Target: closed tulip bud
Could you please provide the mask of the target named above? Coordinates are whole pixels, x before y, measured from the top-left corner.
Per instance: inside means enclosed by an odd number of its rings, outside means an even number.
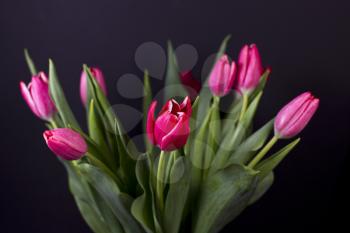
[[[88,147],[85,141],[81,135],[71,129],[67,128],[56,128],[58,129],[49,130],[45,131],[43,135],[46,142],[51,151],[52,151],[58,156],[66,160],[77,160],[84,156],[88,149]]]
[[[208,84],[211,91],[213,95],[218,96],[223,96],[227,95],[230,91],[234,83],[236,75],[236,65],[234,61],[230,64],[229,60],[227,55],[223,55],[215,64],[213,69],[210,75]]]
[[[101,89],[104,93],[106,96],[107,94],[107,90],[103,73],[102,72],[99,68],[94,67],[90,67],[90,70],[93,76],[96,80]],[[86,105],[88,95],[87,76],[86,72],[82,71],[81,75],[80,84],[80,94],[82,103],[83,103],[85,107]]]
[[[56,109],[54,104],[49,94],[48,80],[44,72],[39,72],[38,74],[33,76],[31,81],[27,86],[24,82],[20,82],[20,87],[21,93],[24,99],[29,107],[35,115],[44,120],[50,120],[55,113],[56,113]]]
[[[191,116],[192,110],[191,103],[189,97],[186,97],[183,102],[179,104],[174,100],[172,99],[167,102],[159,113],[157,119],[155,119],[155,110],[157,102],[156,101],[152,102],[148,112],[147,125],[146,129],[148,138],[154,145],[159,146],[161,150],[165,151],[169,151],[178,149],[182,147],[186,144],[190,132],[189,121]]]
[[[201,88],[201,85],[199,81],[195,79],[191,71],[188,71],[180,73],[180,79],[182,84],[184,85],[192,100],[197,96]]]
[[[277,115],[274,123],[275,135],[280,138],[289,138],[293,137],[303,130],[310,120],[317,109],[319,104],[319,99],[315,98],[310,92],[305,92],[294,99],[281,109]]]
[[[239,55],[238,66],[238,76],[237,81],[234,87],[241,93],[249,91],[255,88],[259,84],[260,78],[264,71],[264,69],[261,62],[261,58],[257,47],[255,44],[249,45],[251,46],[246,45],[242,48]]]

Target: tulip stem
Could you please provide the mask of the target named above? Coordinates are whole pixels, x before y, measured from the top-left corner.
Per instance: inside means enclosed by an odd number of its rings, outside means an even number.
[[[164,188],[164,181],[165,173],[164,175],[165,169],[165,160],[166,152],[162,151],[161,152],[159,158],[158,166],[157,171],[157,179],[156,184],[157,182],[156,191],[159,203],[160,210],[162,211],[164,207],[164,198],[163,194]]]
[[[58,128],[58,126],[55,121],[56,120],[51,119],[53,120],[50,120],[50,123],[53,128],[53,129]]]
[[[245,93],[243,93],[243,99],[242,106],[239,119],[240,123],[243,119],[243,118],[248,106],[248,95]]]
[[[270,140],[264,147],[254,158],[248,165],[249,168],[253,168],[257,165],[256,164],[260,162],[261,160],[265,155],[272,147],[277,141],[278,139],[279,138],[275,136],[270,139]]]

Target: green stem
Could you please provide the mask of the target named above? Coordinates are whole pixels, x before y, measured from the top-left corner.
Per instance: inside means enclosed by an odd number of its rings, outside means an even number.
[[[274,137],[270,139],[270,140],[264,147],[254,158],[248,165],[249,168],[254,168],[255,165],[261,161],[261,160],[265,155],[272,147],[277,141],[278,139],[278,137],[274,136]]]
[[[165,164],[165,160],[166,152],[162,151],[161,151],[159,159],[157,171],[156,190],[157,195],[159,203],[160,210],[162,211],[164,208],[164,195],[163,197],[164,186],[163,179],[164,181]]]
[[[243,99],[242,106],[239,119],[240,123],[242,121],[245,113],[247,109],[248,103],[248,95],[245,93],[243,93]]]
[[[58,126],[55,121],[55,120],[52,119],[49,121],[52,126],[54,129],[57,128],[58,128]]]
[[[102,162],[95,157],[91,154],[88,151],[87,154],[86,154],[92,164],[98,167],[105,172],[113,179],[114,179],[116,183],[117,183],[120,188],[122,184],[122,181]]]

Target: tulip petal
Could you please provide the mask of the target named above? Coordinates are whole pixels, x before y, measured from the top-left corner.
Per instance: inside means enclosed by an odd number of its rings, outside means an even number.
[[[192,114],[191,100],[190,99],[187,95],[181,104],[180,107],[180,111],[185,113],[186,115],[190,117]]]
[[[154,134],[155,140],[159,146],[164,136],[165,136],[175,127],[179,120],[177,116],[171,113],[165,112],[157,118],[155,122],[154,130]]]
[[[151,143],[155,145],[157,144],[155,140],[154,134],[155,116],[155,110],[157,103],[157,101],[153,101],[150,106],[150,107],[148,111],[146,127],[146,132],[147,136],[151,142]]]
[[[177,149],[185,145],[190,132],[189,123],[189,117],[185,114],[181,114],[177,123],[173,128],[167,135],[163,137],[161,142],[160,144],[160,148],[167,151]]]
[[[24,82],[20,82],[20,88],[22,96],[27,104],[31,110],[36,116],[40,117],[40,115],[37,110],[34,102],[30,93],[30,92],[28,88]]]

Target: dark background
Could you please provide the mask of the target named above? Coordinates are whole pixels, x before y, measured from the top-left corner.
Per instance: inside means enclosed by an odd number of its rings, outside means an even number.
[[[117,78],[126,73],[133,73],[142,78],[142,73],[135,64],[134,54],[137,47],[147,41],[154,41],[164,46],[169,38],[176,45],[187,43],[192,44],[199,53],[199,61],[194,69],[198,72],[207,56],[215,52],[224,36],[230,33],[232,37],[228,51],[235,56],[243,44],[254,42],[258,44],[264,63],[270,65],[273,71],[256,119],[256,125],[260,125],[272,117],[284,103],[302,91],[311,90],[321,99],[320,108],[311,123],[302,133],[302,142],[276,170],[276,181],[268,193],[257,203],[245,211],[236,221],[225,228],[225,232],[315,232],[319,229],[329,228],[336,232],[345,224],[347,212],[341,213],[348,201],[346,189],[349,183],[344,177],[348,171],[348,153],[350,78],[350,18],[348,1],[298,0],[283,1],[259,0],[224,1],[182,0],[143,1],[129,0],[55,0],[16,0],[6,1],[0,0],[0,11],[1,152],[0,159],[0,232],[69,232],[89,232],[78,211],[68,191],[65,170],[45,145],[42,135],[44,125],[29,110],[21,98],[18,86],[20,80],[29,81],[30,76],[23,58],[23,47],[29,48],[38,67],[47,70],[47,59],[51,56],[55,61],[61,81],[70,102],[79,119],[84,120],[84,114],[80,102],[78,88],[81,64],[97,65],[102,68],[107,79],[109,94],[112,103],[125,103],[140,107],[140,100],[126,100],[119,96],[115,85]],[[153,84],[159,87],[163,82],[153,79]]]

